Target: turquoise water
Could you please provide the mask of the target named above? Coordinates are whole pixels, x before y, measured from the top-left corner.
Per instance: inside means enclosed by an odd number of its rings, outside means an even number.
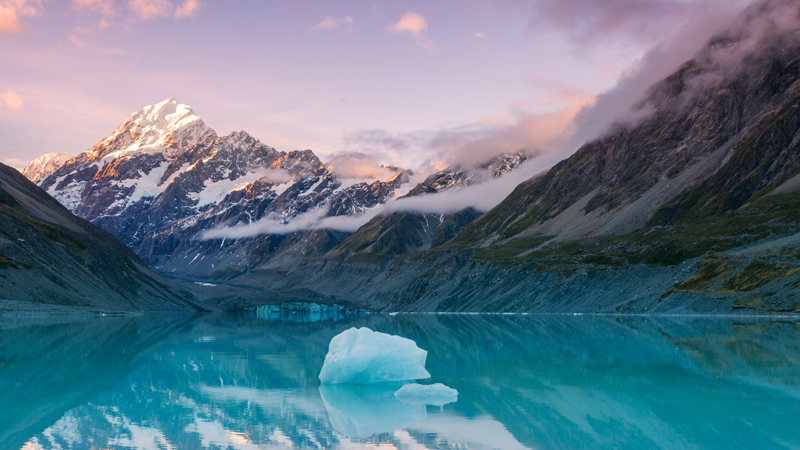
[[[462,315],[374,315],[313,322],[283,317],[276,320],[240,315],[166,316],[127,318],[106,317],[59,323],[0,321],[0,449],[266,449],[289,448],[349,449],[702,448],[800,448],[800,327],[799,323],[750,319],[613,318],[609,317]],[[403,404],[392,396],[393,390],[353,386],[320,386],[317,378],[331,337],[354,325],[411,338],[429,352],[427,368],[433,377],[423,383],[443,383],[460,391],[458,401],[440,407]]]

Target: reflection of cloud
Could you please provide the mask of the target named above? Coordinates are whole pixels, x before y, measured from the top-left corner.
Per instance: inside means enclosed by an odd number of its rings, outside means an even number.
[[[406,12],[399,21],[389,26],[387,29],[394,33],[405,33],[411,35],[416,40],[418,44],[428,49],[432,48],[432,43],[426,35],[426,33],[428,26],[426,18],[422,14],[411,12]]]
[[[327,16],[324,20],[312,27],[312,31],[319,30],[329,30],[338,28],[343,27],[351,28],[354,22],[353,16],[346,16],[341,18],[337,18],[332,16]]]

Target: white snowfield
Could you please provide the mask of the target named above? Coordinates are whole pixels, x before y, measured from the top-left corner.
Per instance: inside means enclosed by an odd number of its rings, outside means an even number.
[[[427,351],[420,349],[413,340],[378,332],[364,328],[351,328],[334,337],[331,341],[319,378],[323,384],[367,384],[405,381],[429,378],[430,374],[425,368]]]
[[[422,385],[414,383],[410,383],[403,386],[393,394],[403,403],[410,404],[419,404],[440,406],[457,401],[458,397],[458,391],[440,383],[429,385]]]
[[[26,165],[22,171],[22,174],[30,180],[35,183],[45,178],[54,172],[66,163],[72,156],[65,153],[48,153],[33,160]]]
[[[172,97],[163,102],[145,107],[127,118],[103,143],[109,145],[120,139],[126,146],[104,156],[104,160],[108,162],[128,155],[163,153],[168,157],[174,157],[200,143],[209,141],[216,137],[216,133],[204,124],[188,105],[180,104]]]

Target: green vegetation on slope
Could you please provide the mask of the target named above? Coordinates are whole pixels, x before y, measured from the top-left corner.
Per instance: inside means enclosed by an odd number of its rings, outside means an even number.
[[[574,269],[581,266],[600,269],[605,268],[611,269],[640,264],[655,266],[674,266],[688,259],[699,257],[712,252],[720,252],[740,247],[771,236],[800,230],[800,195],[792,193],[763,197],[749,205],[734,211],[715,216],[698,217],[696,221],[683,221],[665,226],[650,226],[625,235],[602,238],[591,241],[578,241],[545,243],[550,238],[545,236],[523,239],[515,239],[480,250],[474,255],[475,259],[510,266],[522,264],[541,271]],[[712,272],[722,269],[713,266],[705,269]]]

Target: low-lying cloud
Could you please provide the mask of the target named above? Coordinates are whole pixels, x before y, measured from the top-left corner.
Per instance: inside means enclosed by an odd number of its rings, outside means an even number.
[[[368,212],[360,216],[328,216],[328,207],[324,206],[299,215],[290,220],[273,214],[252,223],[226,227],[220,227],[203,232],[200,236],[200,240],[227,239],[238,239],[268,234],[280,235],[293,233],[299,231],[306,230],[325,229],[352,232],[364,225],[375,216],[377,212]]]
[[[334,174],[340,178],[379,180],[387,179],[396,174],[396,170],[378,164],[373,157],[362,153],[349,153],[336,155],[324,165]]]

